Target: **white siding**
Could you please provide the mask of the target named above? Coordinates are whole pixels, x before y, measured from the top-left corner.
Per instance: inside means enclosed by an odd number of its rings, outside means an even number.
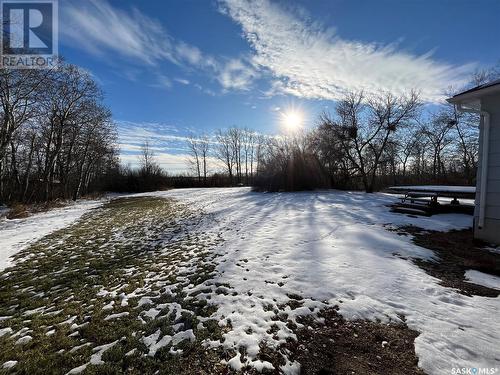
[[[500,206],[500,193],[496,192],[488,192],[487,195],[487,201],[489,205],[496,206]]]
[[[491,151],[489,157],[490,158],[489,163],[490,167],[500,167],[500,149],[496,150],[494,149],[492,150]],[[500,140],[498,142],[500,145]]]
[[[500,243],[500,93],[493,96],[482,97],[481,104],[482,109],[490,113],[490,134],[488,164],[488,182],[486,190],[485,226],[481,229],[475,227],[475,235],[479,238],[492,242]],[[481,173],[481,165],[482,161],[480,160],[477,174],[478,188],[479,193],[482,190],[480,185]],[[477,206],[479,199],[476,200],[475,222],[478,223],[478,211]],[[479,155],[482,155],[482,132],[481,130]]]

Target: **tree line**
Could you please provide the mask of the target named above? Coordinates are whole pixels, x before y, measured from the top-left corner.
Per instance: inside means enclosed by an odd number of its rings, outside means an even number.
[[[75,199],[91,192],[112,191],[135,192],[163,189],[170,187],[200,187],[250,185],[259,190],[281,191],[322,188],[361,189],[370,192],[392,185],[411,184],[474,184],[478,157],[478,118],[475,114],[457,112],[452,105],[439,105],[431,112],[425,110],[417,92],[400,95],[385,93],[369,96],[361,91],[347,93],[335,103],[334,111],[319,115],[316,126],[309,130],[276,136],[264,135],[250,129],[234,127],[217,130],[214,134],[191,135],[186,143],[192,175],[170,176],[161,168],[148,144],[143,145],[138,169],[120,165],[116,128],[109,109],[103,104],[103,93],[90,74],[76,66],[62,62],[56,70],[0,70],[0,202],[32,202],[49,201],[57,198]],[[478,72],[474,77],[474,86],[499,76],[498,69]]]
[[[232,128],[218,131],[212,136],[190,137],[188,141],[190,163],[199,181],[207,181],[207,160],[214,156],[231,185],[248,184],[258,190],[279,191],[305,190],[319,188],[360,189],[371,192],[393,185],[417,184],[475,185],[478,156],[479,118],[476,114],[458,112],[452,104],[442,104],[429,110],[420,99],[418,92],[414,91],[401,95],[385,92],[374,95],[366,95],[363,91],[346,92],[335,104],[333,112],[320,114],[316,126],[309,130],[276,136],[265,136],[249,129]],[[476,72],[468,86],[475,86],[499,77],[500,71],[497,67]],[[450,90],[449,97],[454,93]]]
[[[417,91],[400,96],[388,93],[368,97],[361,91],[347,93],[335,103],[333,112],[320,114],[315,126],[311,130],[275,136],[263,135],[251,130],[234,127],[216,131],[214,135],[190,136],[187,141],[190,165],[199,186],[208,186],[211,177],[210,170],[223,170],[226,185],[253,185],[257,190],[288,191],[320,188],[361,189],[369,193],[391,185],[412,184],[474,184],[478,157],[479,118],[475,114],[458,112],[453,105],[441,105],[432,112],[424,111]]]
[[[1,123],[0,138],[0,202],[31,202],[48,201],[58,198],[75,199],[90,192],[102,190],[104,178],[118,164],[118,149],[116,143],[116,130],[111,118],[111,112],[103,103],[103,93],[90,75],[77,66],[61,62],[58,68],[50,70],[24,69],[0,69],[0,119]]]
[[[389,93],[366,97],[363,92],[352,92],[344,95],[336,104],[333,113],[324,113],[319,117],[317,126],[308,132],[268,140],[260,165],[259,176],[256,180],[256,187],[267,190],[298,190],[320,188],[361,189],[370,192],[392,185],[415,184],[460,184],[469,185],[474,183],[478,156],[478,128],[479,120],[476,115],[459,113],[450,105],[443,105],[433,113],[423,113],[418,93],[414,92],[399,96]]]

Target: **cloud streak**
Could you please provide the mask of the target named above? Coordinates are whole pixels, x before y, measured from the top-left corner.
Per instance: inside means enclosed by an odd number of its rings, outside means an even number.
[[[154,153],[156,160],[160,166],[170,173],[192,174],[192,169],[188,159],[190,159],[187,146],[188,136],[190,132],[186,129],[180,130],[175,126],[170,125],[163,123],[143,122],[117,121],[120,156],[121,165],[129,165],[133,168],[139,167],[139,157],[142,151],[142,145],[147,141],[149,145],[149,149]],[[222,171],[224,167],[219,160],[214,157],[209,157],[207,160],[210,172]]]
[[[135,8],[128,10],[120,9],[113,6],[105,0],[89,0],[87,1],[69,1],[64,3],[62,7],[62,16],[63,26],[61,32],[66,40],[70,42],[72,46],[77,46],[96,56],[105,57],[110,61],[114,61],[117,57],[124,58],[133,63],[155,69],[156,82],[152,85],[156,87],[170,88],[171,80],[157,71],[163,63],[168,62],[189,70],[195,69],[212,77],[219,83],[223,90],[246,90],[250,88],[257,73],[245,59],[237,58],[214,57],[203,52],[197,47],[172,37],[158,21],[144,14]],[[181,83],[190,83],[184,79]]]
[[[167,172],[171,174],[178,174],[193,175],[193,171],[189,162],[189,154],[175,154],[162,151],[155,151],[154,154],[155,161]],[[139,168],[139,154],[121,154],[120,156],[120,161],[122,165],[129,166],[132,168]],[[212,157],[207,158],[207,163],[211,173],[222,170],[224,169],[219,160]]]
[[[368,94],[383,91],[388,91],[399,94],[415,89],[420,91],[423,99],[432,102],[442,100],[444,90],[450,85],[463,83],[464,74],[470,70],[473,66],[455,66],[434,60],[431,54],[417,55],[398,50],[396,45],[382,45],[344,40],[335,34],[334,30],[308,20],[302,15],[283,10],[278,4],[263,0],[222,0],[221,11],[240,25],[247,40],[255,52],[253,63],[270,71],[275,78],[270,94],[283,93],[311,99],[338,99],[344,92],[363,89]]]
[[[64,36],[73,41],[86,50],[96,55],[101,55],[106,51],[110,51],[124,57],[129,58],[148,65],[156,65],[159,61],[166,60],[177,62],[171,38],[164,31],[160,23],[146,16],[134,8],[130,13],[113,7],[106,1],[88,0],[90,1],[73,1],[65,3],[62,8],[62,16],[63,26],[60,31]]]

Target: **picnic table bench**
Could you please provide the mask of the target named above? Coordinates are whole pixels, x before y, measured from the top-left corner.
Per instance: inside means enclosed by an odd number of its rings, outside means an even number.
[[[450,212],[455,212],[472,213],[475,206],[468,204],[461,204],[459,199],[474,199],[475,193],[475,187],[463,186],[437,186],[426,185],[422,186],[393,186],[387,189],[391,192],[402,193],[401,202],[392,206],[394,212],[406,213],[429,216],[435,213]],[[452,198],[449,204],[441,204],[437,198]]]

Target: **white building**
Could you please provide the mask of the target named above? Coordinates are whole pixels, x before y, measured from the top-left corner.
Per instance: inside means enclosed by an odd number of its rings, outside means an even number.
[[[449,99],[448,102],[455,104],[460,111],[474,112],[480,114],[479,163],[477,174],[475,209],[474,218],[474,237],[490,242],[500,244],[500,79],[463,92],[456,95]]]

